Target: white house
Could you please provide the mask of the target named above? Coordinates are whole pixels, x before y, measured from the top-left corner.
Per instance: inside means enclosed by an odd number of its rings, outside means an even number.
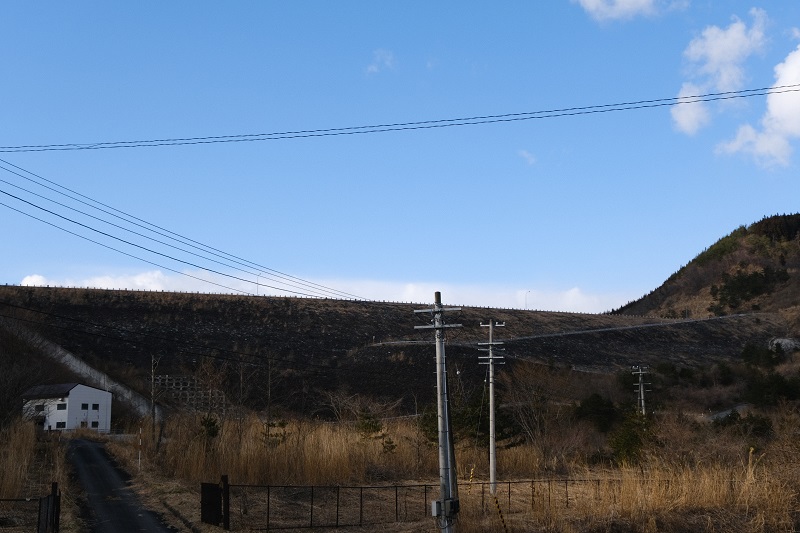
[[[110,432],[112,394],[110,392],[76,383],[41,385],[30,388],[22,396],[24,402],[23,407],[23,414],[26,418],[33,419],[44,430],[71,430],[79,428],[87,428],[102,432]]]

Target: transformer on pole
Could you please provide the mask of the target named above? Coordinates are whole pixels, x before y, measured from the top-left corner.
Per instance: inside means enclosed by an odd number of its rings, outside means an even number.
[[[461,324],[445,324],[443,318],[444,311],[460,311],[462,308],[444,308],[441,303],[441,294],[437,291],[435,295],[434,309],[414,310],[415,313],[432,313],[432,325],[415,326],[415,329],[434,329],[436,345],[437,401],[438,427],[438,443],[440,474],[440,499],[432,503],[432,515],[438,518],[441,530],[447,533],[454,532],[455,522],[459,509],[458,491],[454,450],[449,413],[449,399],[447,389],[447,381],[445,351],[444,346],[445,340],[444,329],[461,327]]]

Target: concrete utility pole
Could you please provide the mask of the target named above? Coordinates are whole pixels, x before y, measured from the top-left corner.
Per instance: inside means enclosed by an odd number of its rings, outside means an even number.
[[[489,368],[489,434],[490,492],[494,497],[496,494],[496,446],[495,413],[494,374],[494,364],[504,364],[503,357],[494,355],[493,348],[494,346],[503,344],[503,342],[493,342],[493,331],[494,327],[503,327],[506,323],[495,323],[491,318],[488,324],[480,323],[481,327],[489,327],[489,343],[477,343],[480,345],[488,345],[488,348],[479,348],[480,351],[488,351],[488,356],[479,356],[479,359],[487,360],[478,364],[487,364]]]
[[[646,416],[645,401],[645,392],[649,392],[651,391],[644,388],[651,383],[644,383],[644,375],[648,373],[648,367],[640,366],[633,366],[632,375],[638,375],[638,384],[635,389],[638,394],[638,409],[642,416]]]
[[[440,473],[440,499],[432,503],[432,516],[437,517],[441,529],[446,533],[453,533],[455,529],[455,523],[459,508],[458,492],[454,451],[449,414],[449,399],[447,391],[447,381],[445,351],[445,340],[444,329],[449,328],[461,327],[461,324],[445,324],[443,318],[444,311],[460,311],[462,308],[443,308],[441,302],[441,294],[437,291],[435,295],[434,309],[415,310],[414,313],[429,313],[433,315],[432,324],[424,326],[415,326],[415,329],[434,329],[436,346],[437,394],[438,429],[439,440],[438,444]]]

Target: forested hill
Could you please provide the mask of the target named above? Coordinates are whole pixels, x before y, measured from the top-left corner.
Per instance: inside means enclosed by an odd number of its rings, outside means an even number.
[[[758,311],[780,313],[786,320],[793,335],[800,336],[800,214],[770,216],[748,226],[741,226],[709,247],[674,274],[659,287],[647,295],[620,308],[615,313],[635,315],[648,314],[677,317],[698,317],[712,315],[718,316]]]

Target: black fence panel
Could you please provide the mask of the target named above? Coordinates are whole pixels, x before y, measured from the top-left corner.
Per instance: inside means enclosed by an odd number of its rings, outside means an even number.
[[[232,529],[271,530],[365,526],[424,520],[429,516],[431,498],[435,498],[433,485],[385,486],[256,486],[231,484],[230,488]]]
[[[58,533],[60,520],[60,501],[61,495],[57,483],[53,483],[51,493],[46,496],[38,498],[0,499],[0,530],[15,530],[34,531],[38,533]]]
[[[37,528],[37,533],[58,533],[60,525],[60,504],[61,494],[58,488],[58,484],[54,482],[51,487],[51,493],[47,496],[43,497],[39,499],[39,506]]]
[[[212,525],[219,526],[222,524],[222,518],[223,514],[222,507],[222,489],[219,484],[211,483],[201,483],[201,522]]]

